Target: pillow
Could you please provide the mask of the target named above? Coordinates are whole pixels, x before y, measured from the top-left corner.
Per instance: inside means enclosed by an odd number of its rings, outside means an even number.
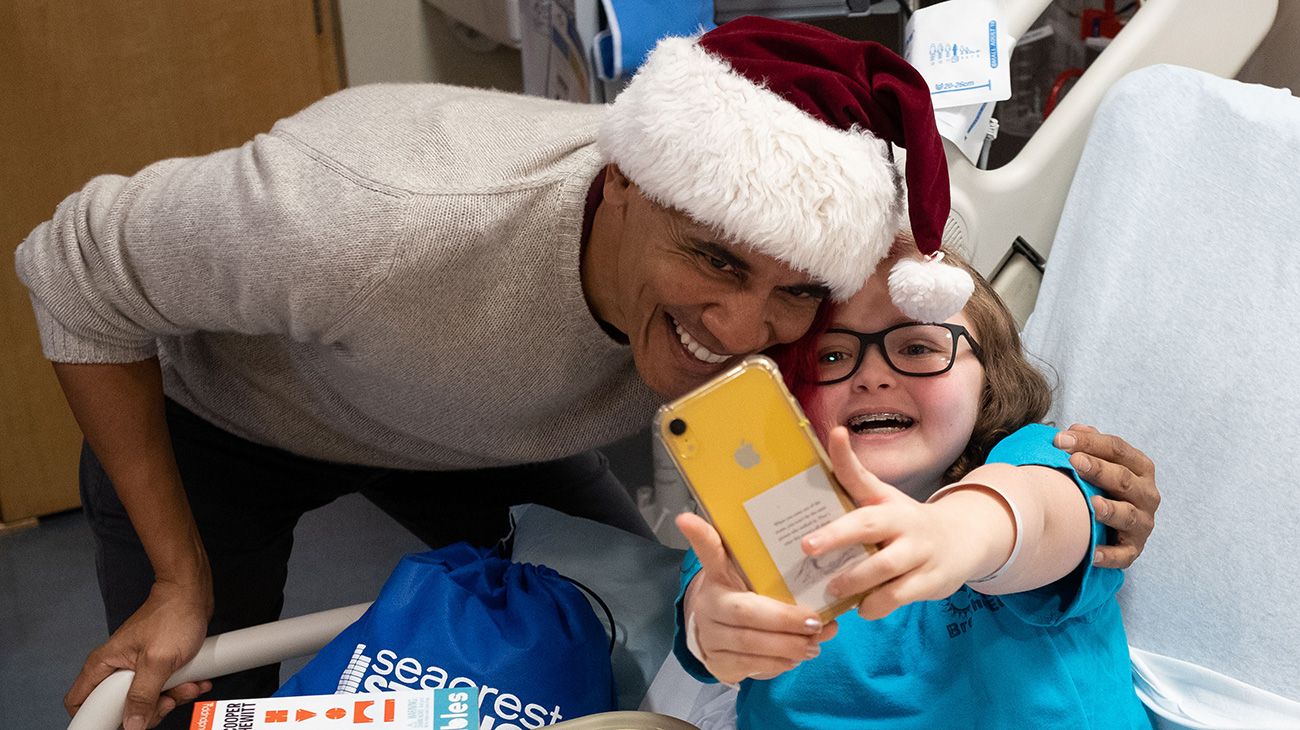
[[[573,516],[539,505],[518,505],[511,511],[515,522],[512,553],[513,561],[545,565],[589,588],[607,604],[614,617],[616,644],[611,656],[619,710],[637,710],[650,683],[671,650],[674,628],[674,605],[684,551],[671,548],[605,524]],[[604,612],[593,603],[593,608],[604,623]]]

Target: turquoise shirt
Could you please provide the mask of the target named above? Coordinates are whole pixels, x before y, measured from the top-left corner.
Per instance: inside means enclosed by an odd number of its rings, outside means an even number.
[[[741,684],[737,706],[740,729],[768,728],[1020,728],[1151,728],[1147,715],[1133,689],[1127,643],[1115,594],[1123,583],[1122,571],[1091,566],[1091,557],[1097,545],[1106,543],[1106,529],[1094,516],[1091,545],[1086,558],[1074,572],[1050,586],[1015,595],[985,596],[964,586],[947,599],[910,604],[877,621],[866,621],[852,611],[839,617],[839,635],[824,644],[821,655],[772,680],[747,680]],[[1056,429],[1037,424],[1024,427],[996,445],[986,462],[1053,467],[1071,476],[1086,497],[1100,492],[1071,469],[1067,454],[1051,445]],[[684,646],[680,593],[675,653],[689,672],[708,682],[713,679]],[[682,590],[700,568],[691,552],[683,565]]]

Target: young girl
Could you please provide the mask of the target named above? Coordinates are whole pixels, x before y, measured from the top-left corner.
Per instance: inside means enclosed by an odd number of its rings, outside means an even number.
[[[963,311],[942,325],[910,322],[891,303],[886,279],[894,258],[885,260],[858,295],[832,309],[828,321],[777,358],[831,456],[835,473],[860,508],[804,537],[803,550],[813,557],[855,543],[878,544],[880,551],[848,568],[829,584],[837,597],[871,589],[857,610],[823,627],[813,611],[749,593],[729,563],[717,533],[697,515],[681,515],[677,523],[694,547],[684,569],[676,654],[696,677],[740,684],[736,708],[740,728],[1150,727],[1133,689],[1126,640],[1115,595],[1123,580],[1121,571],[1093,567],[1090,557],[1106,535],[1088,505],[1096,489],[1077,476],[1064,452],[1051,445],[1056,430],[1039,424],[1051,400],[1045,379],[1025,360],[1012,316],[988,284],[966,263],[947,253],[948,260],[971,272],[976,289]]]

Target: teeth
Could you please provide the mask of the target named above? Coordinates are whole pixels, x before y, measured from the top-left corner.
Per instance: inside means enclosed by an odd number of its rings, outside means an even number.
[[[895,432],[904,430],[914,424],[913,419],[905,415],[897,413],[882,412],[861,415],[851,418],[846,425],[852,430],[859,433],[867,431],[880,432]]]
[[[729,356],[714,354],[696,341],[685,331],[683,327],[674,320],[673,323],[677,334],[683,346],[698,360],[711,364],[718,364],[727,361]]]

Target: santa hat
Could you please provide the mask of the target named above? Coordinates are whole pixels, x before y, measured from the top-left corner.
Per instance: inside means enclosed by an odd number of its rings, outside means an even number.
[[[902,259],[890,274],[891,297],[906,315],[922,321],[942,321],[963,307],[974,286],[966,272],[939,262],[941,237],[950,207],[946,161],[925,80],[909,63],[879,44],[851,40],[807,24],[745,16],[694,38],[667,38],[660,41],[609,110],[598,136],[601,149],[653,202],[682,211],[697,221],[824,281],[838,301],[855,293],[889,252],[901,222],[902,194],[890,143],[906,149],[907,210],[917,247],[928,260]]]

